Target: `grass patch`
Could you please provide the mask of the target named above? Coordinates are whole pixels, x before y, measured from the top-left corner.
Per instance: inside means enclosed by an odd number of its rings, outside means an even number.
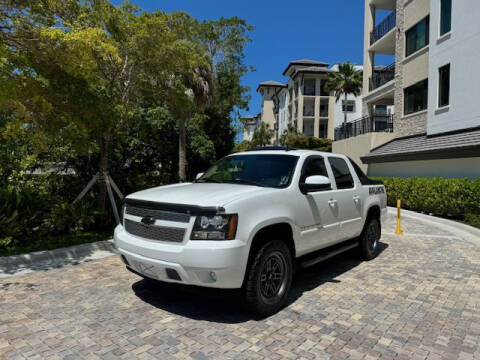
[[[0,249],[0,257],[10,256],[24,254],[37,251],[49,250],[82,244],[111,239],[113,236],[113,232],[102,232],[98,233],[92,232],[87,232],[83,233],[54,237],[46,238],[24,246],[20,245],[16,246],[10,246],[5,249]]]

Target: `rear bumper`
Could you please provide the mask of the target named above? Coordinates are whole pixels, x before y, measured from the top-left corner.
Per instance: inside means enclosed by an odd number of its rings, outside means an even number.
[[[132,235],[126,232],[120,224],[114,231],[114,244],[119,253],[123,255],[131,269],[145,276],[167,282],[175,282],[184,284],[218,288],[240,288],[242,285],[248,257],[248,249],[244,242],[239,240],[223,241],[187,241],[181,244],[147,240]],[[176,280],[167,274],[168,269],[175,270],[181,280]]]

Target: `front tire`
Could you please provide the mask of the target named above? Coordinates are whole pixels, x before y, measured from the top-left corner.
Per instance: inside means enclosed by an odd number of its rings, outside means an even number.
[[[265,317],[276,313],[279,309],[285,305],[289,292],[291,286],[293,270],[292,259],[291,253],[285,243],[281,241],[272,241],[267,243],[256,253],[251,265],[248,270],[245,288],[245,301],[248,309],[255,314]]]
[[[379,242],[381,235],[381,226],[379,220],[376,218],[372,217],[367,219],[364,228],[360,237],[360,246],[361,254],[363,259],[368,261],[374,259],[378,255],[379,251]]]

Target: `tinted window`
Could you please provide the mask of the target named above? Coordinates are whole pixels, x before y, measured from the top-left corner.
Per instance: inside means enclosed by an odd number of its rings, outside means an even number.
[[[428,79],[426,79],[405,89],[404,90],[404,113],[405,115],[427,109],[428,103]]]
[[[382,184],[382,182],[378,180],[373,180],[367,177],[367,176],[363,171],[358,164],[351,159],[349,159],[360,181],[362,185],[369,185]]]
[[[450,64],[447,64],[439,69],[439,102],[438,106],[441,107],[449,105],[450,80]]]
[[[307,160],[307,164],[306,164],[304,172],[302,176],[302,180],[304,180],[309,176],[314,176],[318,175],[328,177],[328,174],[326,168],[325,163],[323,158],[312,158],[314,159]]]
[[[335,178],[337,189],[344,189],[353,188],[354,184],[353,179],[347,165],[346,161],[340,158],[329,157],[329,161]]]
[[[441,5],[440,26],[440,35],[443,35],[447,33],[451,30],[451,21],[452,1],[450,0],[441,0]]]
[[[406,33],[406,57],[414,53],[429,44],[429,17],[427,17],[421,21],[416,25],[409,29]]]
[[[254,185],[280,188],[288,186],[294,173],[298,157],[291,155],[255,155],[239,155],[229,156],[222,159],[210,168],[197,182],[202,183],[210,182],[215,183],[231,183],[249,185]]]

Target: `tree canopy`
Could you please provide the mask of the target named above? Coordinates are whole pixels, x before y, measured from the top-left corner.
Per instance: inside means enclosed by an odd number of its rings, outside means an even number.
[[[169,131],[179,131],[175,121],[188,113],[192,123],[187,125],[187,134],[192,133],[187,148],[193,148],[192,159],[208,164],[232,149],[235,134],[231,124],[237,110],[248,106],[247,89],[239,83],[243,75],[251,70],[244,62],[244,49],[249,41],[248,32],[253,29],[244,20],[234,17],[200,22],[185,12],[166,13],[162,11],[146,12],[128,2],[116,7],[106,0],[4,0],[0,6],[0,114],[3,126],[0,135],[13,141],[28,135],[29,146],[22,154],[26,160],[20,161],[26,168],[37,165],[39,158],[52,158],[53,149],[63,148],[62,156],[71,161],[72,153],[78,157],[86,157],[89,164],[96,163],[95,169],[109,172],[111,156],[116,156],[130,146],[139,150],[139,144],[152,139],[131,137],[148,135],[143,132],[150,127],[160,126],[158,116],[164,121],[174,121],[168,127]],[[152,155],[159,162],[149,171],[179,167],[171,156],[167,159]],[[199,88],[209,85],[210,101],[199,95]],[[170,147],[179,140],[170,136],[169,146],[157,149],[171,155]],[[124,159],[122,166],[131,166],[131,159]],[[192,102],[192,92],[197,95]],[[160,144],[162,139],[155,139]]]

